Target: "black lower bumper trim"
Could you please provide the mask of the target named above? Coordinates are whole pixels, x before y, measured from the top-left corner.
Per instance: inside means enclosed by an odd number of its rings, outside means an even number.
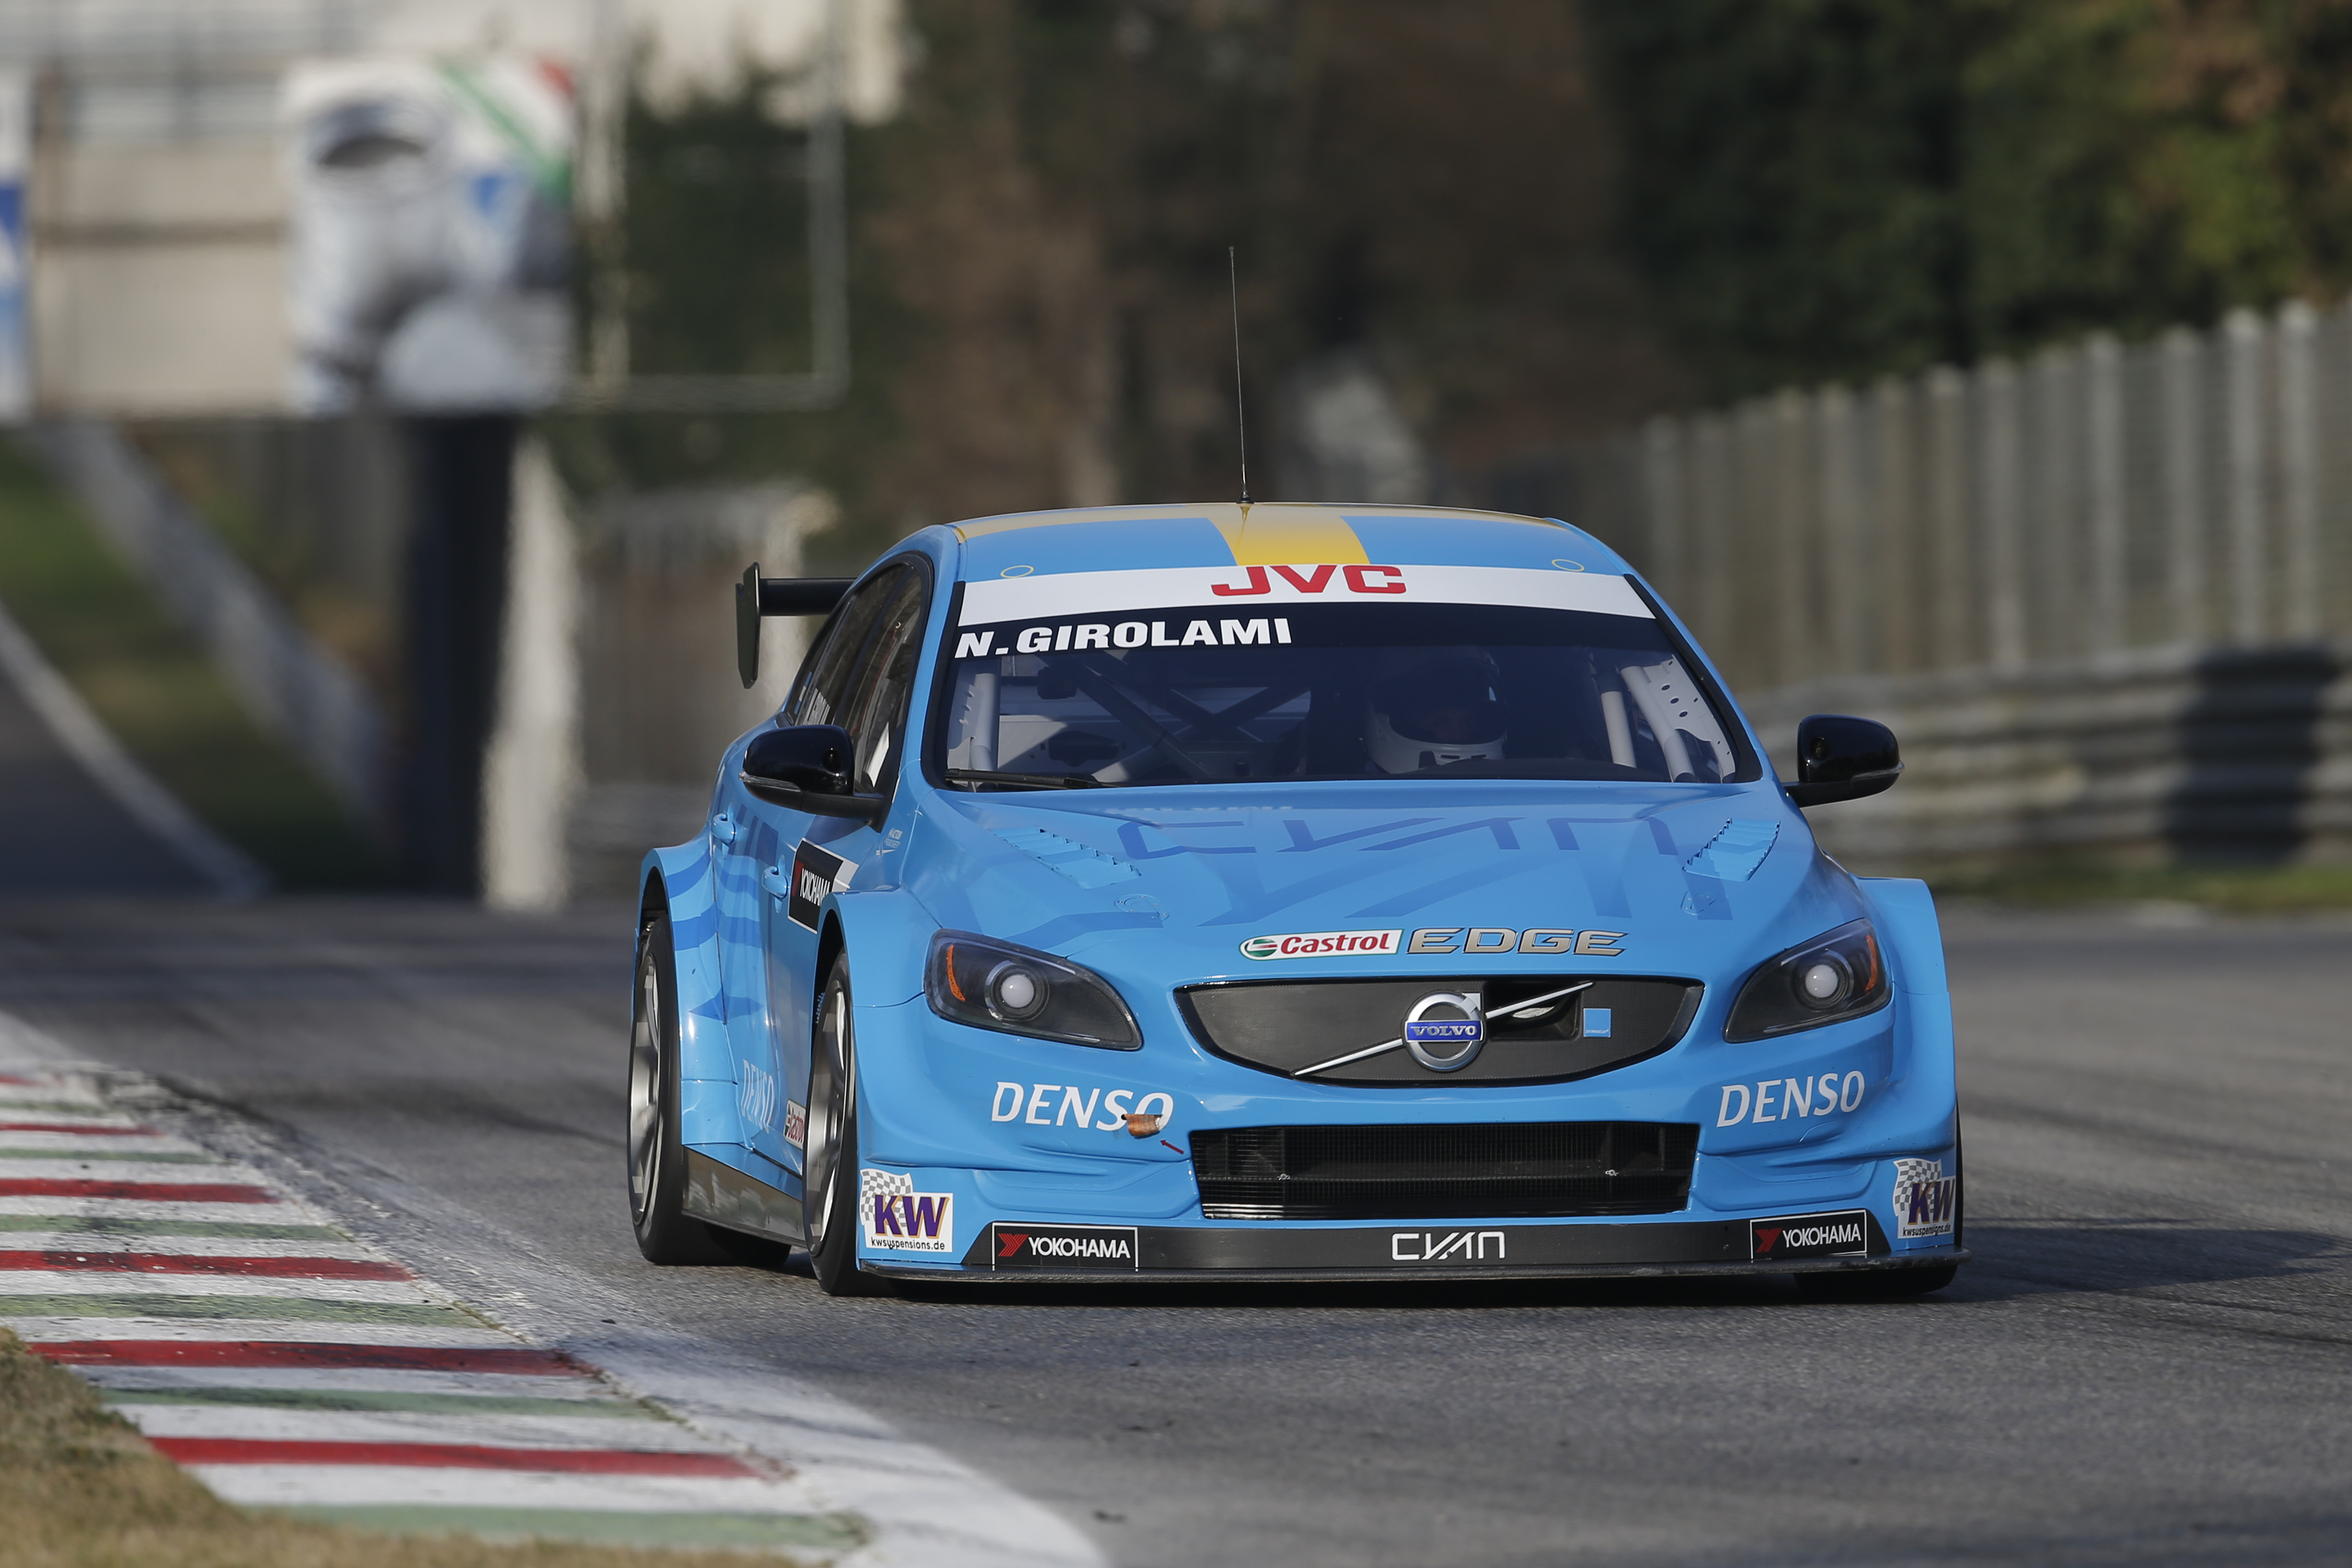
[[[1963,1247],[1948,1247],[1871,1258],[1856,1257],[1757,1261],[1525,1266],[1468,1266],[1417,1270],[1396,1266],[1386,1268],[1131,1270],[1027,1268],[1019,1270],[950,1269],[861,1263],[862,1271],[901,1280],[961,1284],[1124,1285],[1154,1284],[1342,1283],[1460,1280],[1654,1279],[1893,1270],[1949,1266],[1968,1262],[1972,1255]]]
[[[981,1226],[962,1261],[961,1276],[1105,1279],[1146,1278],[1390,1278],[1440,1274],[1571,1276],[1633,1272],[1788,1272],[1801,1267],[1847,1268],[1890,1261],[1892,1249],[1874,1216],[1849,1210],[1866,1233],[1853,1252],[1834,1257],[1759,1258],[1749,1219],[1607,1224],[1392,1225],[1321,1228],[1167,1226],[1113,1227],[999,1222]],[[1085,1233],[1126,1239],[1123,1244],[1027,1247],[1007,1242],[1027,1231]],[[866,1265],[875,1272],[938,1279],[943,1270]]]

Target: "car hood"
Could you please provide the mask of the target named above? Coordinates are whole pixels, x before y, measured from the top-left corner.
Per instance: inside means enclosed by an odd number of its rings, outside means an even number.
[[[1864,912],[1859,889],[1817,849],[1804,820],[1773,784],[1633,786],[1469,781],[1448,784],[1440,805],[1426,785],[1361,784],[934,796],[925,803],[908,850],[907,887],[943,925],[998,936],[1158,982],[1463,969],[1465,956],[1406,953],[1415,930],[1447,927],[1616,932],[1591,945],[1621,949],[1605,962],[1627,973],[1720,974]],[[1255,959],[1242,945],[1258,935],[1396,931],[1393,949]],[[1509,952],[1474,965],[1500,972],[1559,966],[1561,959]]]

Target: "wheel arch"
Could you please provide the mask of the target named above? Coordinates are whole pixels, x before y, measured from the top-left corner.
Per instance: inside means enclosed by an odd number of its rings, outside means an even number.
[[[719,950],[719,916],[715,869],[707,839],[651,852],[642,864],[636,929],[641,932],[656,913],[667,915],[674,1000],[677,1021],[680,1079],[733,1085],[738,1074],[727,1038]]]

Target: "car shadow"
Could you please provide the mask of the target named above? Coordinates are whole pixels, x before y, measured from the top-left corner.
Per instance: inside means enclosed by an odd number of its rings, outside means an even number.
[[[1956,1300],[1991,1300],[2054,1293],[2104,1293],[2277,1279],[2304,1274],[2337,1272],[2352,1250],[2340,1237],[2301,1230],[2227,1228],[2155,1215],[2098,1220],[1986,1220],[1969,1223],[1966,1241],[1974,1257],[1945,1296]]]

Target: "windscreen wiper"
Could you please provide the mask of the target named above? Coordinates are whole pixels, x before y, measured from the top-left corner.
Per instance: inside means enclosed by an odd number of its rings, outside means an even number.
[[[942,769],[942,776],[950,781],[995,784],[1031,788],[1077,788],[1102,787],[1101,781],[1087,774],[1069,774],[1058,775],[955,768]]]

